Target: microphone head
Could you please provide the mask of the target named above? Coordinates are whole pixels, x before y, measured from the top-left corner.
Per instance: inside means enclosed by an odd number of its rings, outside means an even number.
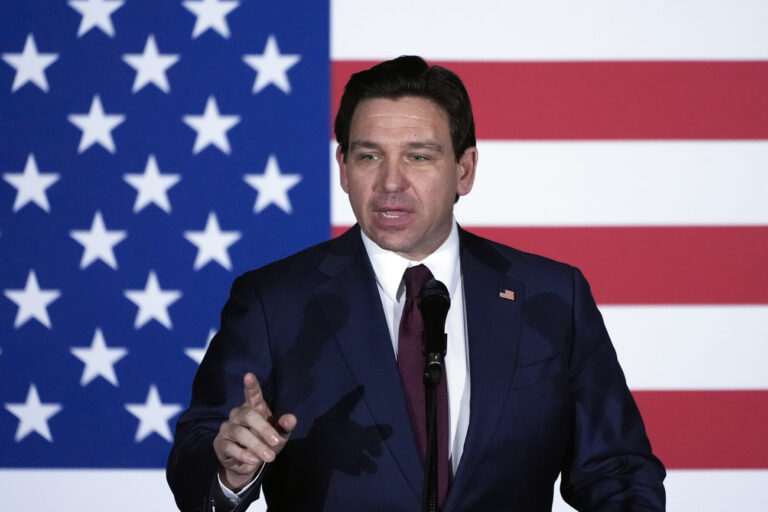
[[[450,304],[450,297],[446,286],[438,280],[430,279],[421,288],[417,303],[419,309],[422,315],[424,323],[422,351],[428,359],[437,354],[441,360],[446,352],[447,340],[445,332],[445,323]]]
[[[438,314],[444,318],[450,306],[450,297],[447,288],[442,282],[435,279],[429,279],[421,288],[417,303],[418,307],[422,312],[422,315],[426,316],[431,313]]]

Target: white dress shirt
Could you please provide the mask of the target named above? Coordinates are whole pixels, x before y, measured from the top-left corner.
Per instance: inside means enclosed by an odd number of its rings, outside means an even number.
[[[450,456],[454,475],[462,454],[469,421],[470,393],[469,367],[463,286],[460,264],[458,227],[454,221],[451,232],[445,242],[434,252],[421,261],[411,261],[393,252],[381,248],[361,231],[363,241],[374,271],[395,355],[398,350],[398,332],[405,301],[405,285],[403,281],[403,274],[407,268],[420,264],[427,266],[435,278],[445,284],[451,297],[451,303],[446,320],[447,346],[445,361],[445,375],[447,380],[450,432],[449,444]]]

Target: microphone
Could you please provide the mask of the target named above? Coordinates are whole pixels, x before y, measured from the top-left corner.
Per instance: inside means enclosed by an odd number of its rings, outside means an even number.
[[[449,292],[443,283],[435,279],[429,279],[421,288],[417,303],[419,309],[422,315],[424,325],[423,340],[423,352],[428,361],[428,366],[434,363],[435,356],[440,356],[437,364],[442,365],[442,359],[446,354],[447,337],[445,333],[445,323],[450,304]]]
[[[437,432],[438,412],[438,388],[443,372],[444,358],[447,346],[447,336],[445,332],[445,323],[450,304],[450,298],[446,286],[438,280],[430,279],[422,286],[417,303],[422,316],[424,328],[422,335],[423,339],[422,351],[425,357],[424,377],[427,432],[425,465],[424,466],[424,483],[422,497],[422,511],[439,511],[438,502],[438,436]]]

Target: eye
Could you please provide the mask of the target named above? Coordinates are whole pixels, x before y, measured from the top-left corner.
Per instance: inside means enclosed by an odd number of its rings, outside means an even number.
[[[379,159],[378,155],[370,153],[364,153],[366,154],[361,154],[359,157],[360,160],[367,161],[375,161]]]
[[[429,161],[429,157],[425,155],[421,154],[414,154],[410,157],[412,161],[420,162]]]

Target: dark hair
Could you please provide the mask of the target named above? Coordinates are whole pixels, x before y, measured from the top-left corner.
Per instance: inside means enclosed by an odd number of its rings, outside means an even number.
[[[346,85],[336,117],[334,130],[344,158],[349,148],[349,136],[351,121],[356,108],[362,100],[378,98],[396,99],[407,96],[422,97],[433,101],[445,111],[449,118],[451,140],[457,162],[468,148],[476,146],[475,129],[470,99],[461,79],[453,72],[441,66],[429,66],[423,58],[416,56],[403,56],[377,64],[369,69],[353,74]]]

